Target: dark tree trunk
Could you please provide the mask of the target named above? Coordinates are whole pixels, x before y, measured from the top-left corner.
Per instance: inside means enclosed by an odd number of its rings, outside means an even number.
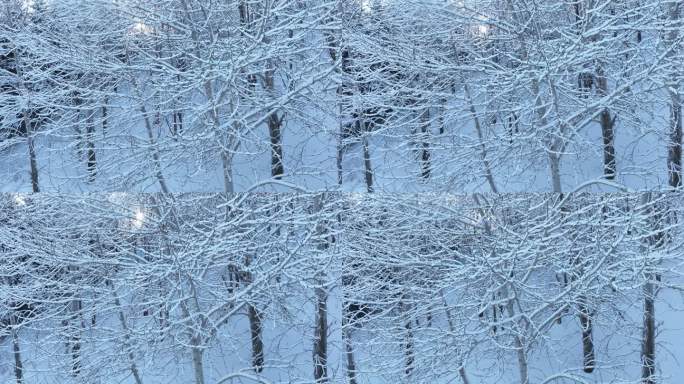
[[[275,111],[269,114],[267,121],[269,130],[271,150],[271,176],[276,179],[281,179],[284,173],[282,142],[282,131],[281,129],[283,116],[279,117]]]
[[[655,290],[653,282],[649,280],[644,287],[644,296],[645,294],[644,305],[643,330],[641,355],[642,365],[642,384],[656,384],[655,375],[655,340],[656,336],[655,315]]]
[[[38,174],[38,168],[37,164],[35,148],[34,144],[33,137],[28,137],[28,144],[30,163],[32,190],[35,193],[40,192]]]
[[[103,104],[101,108],[102,120],[102,133],[105,138],[108,126],[108,109],[109,97],[105,95],[104,102],[104,106]]]
[[[79,376],[81,369],[81,339],[80,334],[81,330],[84,326],[79,320],[82,308],[82,301],[78,299],[73,299],[70,303],[70,318],[68,322],[69,343],[68,344],[70,350],[72,361],[72,376]],[[72,266],[68,268],[72,271]]]
[[[616,165],[614,141],[614,128],[615,118],[612,117],[608,109],[604,109],[601,113],[601,124],[603,140],[604,166],[604,175],[607,180],[615,180],[616,170]]]
[[[648,260],[649,256],[648,253],[662,249],[666,245],[667,239],[667,232],[662,229],[665,224],[662,215],[661,207],[656,207],[650,204],[646,210],[647,215],[652,227],[646,229],[653,233],[646,238],[645,243],[644,250],[647,263],[645,274],[646,278],[643,289],[644,299],[641,356],[642,369],[641,384],[656,384],[655,372],[656,356],[656,330],[655,303],[657,292],[656,282],[660,280],[660,276],[654,269],[653,261]],[[652,201],[651,193],[645,193],[641,199],[641,204],[645,206]]]
[[[404,326],[406,332],[404,349],[405,347],[405,375],[410,376],[414,368],[414,362],[413,339],[413,335],[412,326],[410,321],[406,321]]]
[[[89,176],[89,182],[94,182],[97,174],[97,168],[95,147],[94,142],[95,130],[95,126],[93,121],[95,112],[89,114],[86,124],[86,134],[87,162],[87,169]]]
[[[27,142],[29,154],[30,171],[32,187],[32,191],[35,193],[40,192],[39,183],[39,178],[36,152],[35,149],[34,138],[31,126],[31,120],[28,109],[23,112],[23,118],[25,127],[27,134]]]
[[[421,140],[420,140],[422,148],[421,151],[421,177],[424,179],[429,179],[431,174],[431,158],[429,146],[430,126],[430,111],[427,107],[423,112],[421,120]]]
[[[373,173],[370,154],[369,146],[368,141],[365,134],[362,139],[362,145],[364,164],[364,168],[365,180],[368,193],[374,193],[373,180]]]
[[[327,334],[328,330],[327,325],[327,295],[324,288],[316,288],[317,303],[316,320],[316,325],[314,345],[314,377],[317,383],[328,382],[327,367]]]
[[[580,322],[582,334],[583,354],[583,368],[586,373],[592,373],[595,367],[595,356],[593,338],[593,328],[591,316],[587,307],[585,298],[581,297],[579,300]]]
[[[609,180],[614,180],[616,175],[616,164],[614,140],[614,128],[616,116],[611,116],[611,112],[608,108],[604,108],[600,114],[600,122],[602,131],[604,162],[604,177]],[[596,78],[598,94],[605,97],[608,93],[608,87],[607,80],[602,67],[599,63],[596,73]]]
[[[681,103],[678,95],[674,95],[671,107],[671,124],[670,141],[668,149],[668,162],[669,184],[672,188],[680,188],[682,185],[682,110]]]
[[[80,375],[81,367],[81,362],[80,351],[81,347],[80,338],[77,336],[72,336],[71,343],[72,365],[72,376],[76,376]]]
[[[403,343],[405,363],[405,375],[410,376],[414,369],[414,359],[415,361],[413,333],[411,320],[407,313],[406,305],[404,302],[405,297],[401,297],[399,304],[400,315],[404,324],[404,341]]]
[[[172,117],[173,120],[172,125],[172,134],[177,140],[177,136],[182,133],[183,129],[183,117],[182,112],[175,111],[177,112],[173,112]]]
[[[248,313],[250,325],[252,349],[252,364],[255,372],[260,373],[263,369],[264,359],[261,318],[259,313],[255,306],[249,303],[248,308]]]
[[[341,141],[341,133],[340,131],[340,135],[338,138],[337,152],[336,157],[337,177],[337,181],[339,186],[341,187],[343,183],[343,156],[344,150]]]

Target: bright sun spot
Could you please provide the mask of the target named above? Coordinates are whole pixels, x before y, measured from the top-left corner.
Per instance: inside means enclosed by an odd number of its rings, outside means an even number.
[[[371,1],[369,0],[362,0],[361,3],[361,8],[364,13],[371,13],[372,10],[371,5]]]
[[[140,228],[144,225],[145,215],[142,209],[138,208],[136,208],[134,218],[132,223],[135,228]]]
[[[24,196],[20,194],[15,194],[14,197],[14,201],[17,205],[21,206],[25,206],[26,204],[26,200]]]
[[[491,30],[491,27],[489,23],[489,19],[486,16],[482,15],[477,18],[479,21],[478,23],[474,25],[474,33],[478,36],[482,38],[486,37],[490,34]]]
[[[150,26],[144,23],[139,21],[134,24],[131,29],[130,32],[137,35],[143,34],[145,35],[150,34],[153,32],[153,28]]]

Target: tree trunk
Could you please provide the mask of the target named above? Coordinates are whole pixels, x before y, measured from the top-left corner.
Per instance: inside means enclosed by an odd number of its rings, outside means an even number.
[[[101,108],[102,120],[102,131],[103,137],[106,137],[106,134],[108,126],[108,111],[109,97],[105,95],[104,102]]]
[[[562,193],[562,188],[560,172],[560,159],[558,154],[553,153],[549,153],[548,155],[550,166],[550,170],[551,174],[553,191],[556,193]]]
[[[470,384],[468,378],[466,374],[465,368],[462,365],[459,369],[459,375],[461,378],[463,384]]]
[[[70,317],[68,321],[68,327],[69,341],[67,345],[71,355],[72,361],[72,367],[71,372],[74,377],[80,375],[81,365],[81,358],[80,353],[81,347],[80,332],[81,330],[79,326],[79,315],[81,311],[82,305],[81,301],[77,299],[72,299],[69,305]]]
[[[611,117],[611,115],[608,109],[604,109],[601,113],[601,118],[600,116],[603,141],[604,165],[604,177],[609,180],[614,180],[616,175],[616,165],[614,141],[614,125],[615,119]]]
[[[582,296],[579,300],[579,315],[582,334],[583,354],[583,364],[584,372],[588,373],[592,373],[595,367],[595,356],[593,338],[593,327],[591,318],[586,303],[586,298]]]
[[[516,335],[515,338],[515,345],[518,362],[520,379],[521,384],[529,384],[528,370],[527,355],[525,351],[523,343],[520,336]]]
[[[644,301],[643,324],[643,330],[641,356],[642,366],[642,384],[655,384],[655,339],[656,335],[655,316],[655,288],[652,281],[648,281],[644,287]]]
[[[204,376],[203,359],[203,351],[200,347],[199,336],[193,336],[191,341],[192,347],[192,354],[193,366],[195,377],[195,384],[204,384],[205,382]]]
[[[644,193],[641,198],[640,204],[647,207],[645,213],[649,222],[648,216],[654,216],[651,222],[655,227],[649,228],[645,228],[646,233],[652,233],[647,237],[643,246],[643,256],[646,260],[645,271],[645,281],[643,289],[644,299],[643,320],[641,354],[642,369],[641,380],[641,384],[656,384],[655,371],[656,358],[655,354],[656,342],[656,334],[655,301],[657,293],[656,281],[660,279],[658,275],[654,270],[653,262],[649,258],[650,253],[654,250],[656,251],[665,245],[665,234],[662,229],[657,227],[662,224],[660,215],[653,212],[651,193]]]
[[[273,112],[268,115],[267,121],[269,130],[271,149],[271,176],[275,179],[281,179],[284,173],[282,142],[282,133],[281,129],[283,116],[279,117],[276,112]]]
[[[94,182],[97,174],[97,168],[95,148],[94,142],[95,130],[94,120],[93,122],[95,112],[93,110],[89,115],[87,119],[86,126],[86,136],[85,136],[87,152],[87,168],[89,176],[89,182]]]
[[[264,363],[264,358],[262,334],[262,327],[260,314],[255,306],[249,303],[248,308],[248,314],[250,325],[252,352],[252,361],[253,369],[258,373],[262,372]]]
[[[402,320],[404,323],[403,327],[405,332],[403,345],[405,358],[405,375],[410,376],[414,369],[415,352],[414,351],[414,339],[411,320],[410,317],[407,317],[406,309],[406,305],[404,302],[405,298],[401,297],[399,304],[399,309]]]
[[[232,154],[230,154],[225,150],[221,150],[221,156],[223,173],[224,185],[224,190],[226,194],[230,194],[234,193],[234,185],[232,175]]]
[[[13,346],[14,366],[14,371],[17,384],[23,384],[23,366],[19,341],[18,331],[16,327],[16,321],[13,319],[17,318],[12,314],[11,326],[11,330]]]
[[[368,193],[374,193],[373,180],[373,173],[370,154],[368,141],[364,133],[362,140],[362,145],[364,164],[364,168],[365,180]]]
[[[420,141],[422,146],[421,155],[421,177],[426,180],[430,178],[431,172],[431,157],[429,147],[430,125],[430,110],[428,106],[423,112],[421,116],[421,139]]]
[[[190,312],[186,300],[182,300],[180,303],[180,307],[182,312],[183,317],[187,320],[188,331],[190,335],[190,348],[195,379],[195,384],[205,384],[203,359],[202,336],[201,337],[202,325],[194,324],[191,319]],[[197,304],[197,299],[195,295],[195,304]],[[194,287],[192,289],[194,292]]]
[[[176,111],[174,111],[172,115],[173,122],[172,123],[172,135],[176,140],[178,139],[178,135],[182,133],[183,127],[183,117],[182,112]]]
[[[140,110],[142,113],[150,146],[151,155],[155,172],[155,175],[160,186],[161,192],[166,195],[170,193],[166,183],[163,173],[161,165],[161,161],[158,147],[154,136],[152,123],[151,123],[145,106],[142,102],[140,105]]]
[[[32,187],[32,191],[36,193],[40,192],[39,183],[39,179],[38,170],[35,147],[34,143],[34,139],[31,127],[31,121],[30,116],[28,110],[25,110],[23,114],[23,119],[25,126],[27,134],[27,143],[29,154],[30,171]]]
[[[438,119],[439,134],[442,135],[446,132],[446,126],[445,115],[447,112],[447,107],[448,99],[444,98],[443,98],[441,99],[440,100],[440,107]]]
[[[616,165],[614,139],[614,126],[616,117],[611,116],[610,110],[608,108],[604,108],[600,114],[600,123],[602,132],[604,161],[604,177],[609,180],[614,180],[616,175]],[[607,79],[601,64],[597,64],[596,74],[597,90],[599,95],[603,97],[607,96],[608,92],[608,88]]]
[[[71,348],[72,367],[71,372],[72,370],[72,376],[76,377],[80,375],[81,367],[81,362],[80,351],[81,347],[80,338],[78,335],[72,335],[70,340]]]
[[[347,376],[349,380],[349,384],[357,384],[356,377],[356,368],[355,363],[351,329],[347,328],[349,324],[344,324],[342,329],[344,339],[347,369]]]
[[[316,290],[317,303],[316,320],[316,327],[314,345],[314,377],[317,383],[328,382],[327,369],[327,334],[328,330],[327,325],[327,295],[324,287],[317,287]]]
[[[674,68],[668,80],[668,85],[670,100],[670,128],[667,164],[670,188],[680,188],[682,184],[682,110],[680,94],[680,89],[681,83],[679,79],[679,74]],[[666,37],[666,42],[675,47],[665,47],[673,49],[669,52],[668,57],[672,62],[669,64],[677,68],[680,62],[676,56],[679,52],[680,36],[679,31],[681,28],[680,18],[681,8],[681,2],[673,2],[669,5],[668,14],[671,23],[669,32]]]
[[[328,333],[327,310],[327,302],[328,296],[325,285],[327,279],[325,270],[321,270],[316,275],[316,280],[317,286],[315,287],[316,305],[315,332],[313,346],[314,380],[318,383],[323,383],[328,381],[327,366],[327,339]],[[327,225],[327,221],[321,221],[316,226],[316,235],[323,237],[319,240],[316,248],[323,254],[329,248],[331,239],[329,237],[325,238],[328,231]],[[314,197],[314,204],[313,209],[315,213],[320,214],[323,209],[323,202],[324,194],[319,194]]]
[[[282,123],[285,115],[279,117],[277,111],[271,111],[267,118],[267,123],[269,131],[271,154],[271,174],[274,179],[281,179],[284,173],[282,142]],[[270,93],[273,93],[275,89],[274,78],[274,70],[270,70],[265,73],[264,78],[265,86]]]
[[[134,354],[132,350],[130,332],[127,324],[125,315],[121,306],[121,302],[114,286],[112,282],[108,280],[106,284],[111,287],[114,300],[114,304],[117,309],[119,321],[123,331],[123,346],[126,351],[130,366],[129,366],[131,373],[133,376],[136,384],[143,384],[136,362]]]
[[[475,126],[481,152],[480,154],[485,172],[485,177],[491,189],[492,193],[498,193],[498,190],[494,180],[492,169],[488,159],[486,146],[484,140],[484,135],[481,120],[478,115],[468,86],[464,83],[464,89],[466,98],[469,105],[469,109]]]
[[[678,94],[671,94],[670,129],[670,141],[668,149],[668,163],[669,185],[673,188],[680,188],[682,185],[682,108],[680,98]]]
[[[343,129],[341,125],[337,139],[336,159],[337,177],[338,186],[342,187],[343,181],[343,155],[344,149],[342,143],[342,131]]]
[[[407,376],[411,375],[414,368],[414,360],[413,341],[413,337],[412,326],[410,321],[406,321],[404,326],[406,331],[405,342],[405,363],[406,365],[405,372]]]
[[[514,335],[515,348],[518,362],[520,381],[521,384],[529,384],[529,374],[528,357],[522,332],[516,332],[513,330],[515,334]],[[507,310],[509,319],[516,318],[515,309],[513,301],[509,299],[506,304],[506,310]],[[507,287],[503,293],[504,297],[509,297],[508,290]]]

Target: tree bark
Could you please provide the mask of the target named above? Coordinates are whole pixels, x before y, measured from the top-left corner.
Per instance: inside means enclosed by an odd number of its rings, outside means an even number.
[[[470,384],[469,380],[466,374],[465,368],[462,365],[459,369],[459,375],[461,378],[463,384]]]
[[[608,108],[604,108],[600,114],[600,122],[602,133],[603,142],[604,172],[604,177],[609,180],[614,180],[616,175],[616,164],[614,140],[614,126],[616,117],[611,116],[611,112]],[[602,66],[599,63],[596,72],[597,89],[600,96],[606,96],[608,93],[607,79]]]
[[[199,337],[196,335],[192,337],[191,343],[192,353],[192,358],[196,384],[203,384],[205,383],[203,363],[203,351],[199,345]]]
[[[669,186],[673,188],[680,188],[682,185],[682,108],[679,94],[671,94],[670,119],[670,141],[668,149],[668,166]]]
[[[16,316],[12,315],[11,328],[12,339],[13,345],[14,367],[14,371],[17,384],[23,384],[23,366],[19,341],[18,331],[14,320]]]
[[[282,123],[285,115],[278,116],[277,109],[269,113],[267,117],[267,123],[269,131],[271,154],[271,174],[274,179],[281,179],[284,173],[282,142]],[[275,90],[275,69],[270,69],[264,73],[264,85],[267,91],[272,94]],[[270,67],[274,63],[269,63]]]
[[[421,153],[421,177],[426,180],[430,178],[431,172],[431,156],[429,146],[430,124],[430,111],[429,107],[426,107],[421,116],[421,140],[420,140],[422,148]]]
[[[498,193],[490,163],[488,158],[486,146],[484,140],[483,128],[481,122],[481,120],[478,115],[468,86],[464,83],[464,89],[466,98],[469,105],[469,110],[473,119],[479,142],[481,153],[480,153],[485,172],[485,177],[491,189],[492,193]]]
[[[364,164],[364,172],[367,191],[369,193],[374,193],[373,181],[374,183],[373,177],[373,173],[370,154],[369,145],[367,138],[364,133],[362,140],[362,145]]]
[[[155,175],[160,186],[161,192],[166,195],[170,193],[166,183],[165,178],[163,174],[161,164],[161,160],[157,143],[154,137],[153,128],[152,124],[150,121],[145,105],[141,101],[140,107],[140,111],[142,112],[147,134],[155,172]]]
[[[649,259],[649,255],[652,250],[660,248],[664,245],[664,241],[665,233],[657,228],[650,228],[646,227],[645,231],[653,233],[647,237],[643,246],[643,256],[646,260],[645,273],[646,280],[643,289],[644,300],[641,357],[642,368],[641,379],[641,384],[656,384],[655,374],[656,354],[656,331],[655,300],[657,293],[656,285],[655,281],[660,280],[657,274],[653,269],[654,265]],[[647,206],[645,214],[648,216],[654,215],[653,211],[653,207],[649,205],[652,201],[650,193],[644,193],[640,202],[642,206]],[[656,226],[660,221],[656,213]]]
[[[326,272],[323,269],[316,274],[317,287],[315,287],[316,305],[315,332],[313,346],[314,380],[318,383],[328,382],[327,361],[328,354],[327,345],[328,328],[327,315],[327,304],[328,294],[325,287],[326,277]],[[314,196],[314,204],[313,208],[314,212],[318,214],[322,213],[324,193]],[[326,227],[327,221],[323,220],[318,223],[315,230],[317,235],[325,238],[329,228]],[[330,247],[330,237],[318,240],[317,248],[322,254]]]
[[[72,299],[69,305],[70,317],[68,321],[68,326],[69,340],[67,345],[71,355],[72,363],[72,367],[71,372],[74,377],[80,375],[81,365],[81,357],[80,353],[81,347],[81,343],[79,321],[79,315],[81,311],[82,304],[80,300],[76,299]]]
[[[86,138],[87,158],[87,168],[89,176],[89,182],[94,182],[97,174],[97,168],[96,155],[94,141],[95,132],[94,117],[95,111],[92,111],[89,115],[87,119],[86,126],[86,133],[85,140]]]
[[[37,158],[35,149],[34,138],[31,127],[31,121],[30,116],[28,110],[25,110],[23,114],[23,118],[26,129],[27,135],[27,144],[29,153],[30,173],[31,177],[32,191],[36,193],[40,192],[39,181],[38,167],[37,162]]]
[[[262,372],[264,363],[264,356],[262,334],[262,327],[260,314],[255,306],[251,304],[248,304],[248,315],[250,324],[250,328],[252,349],[252,361],[253,369],[258,373]]]
[[[642,384],[656,384],[655,375],[655,339],[656,335],[655,316],[655,289],[653,281],[648,281],[644,286],[644,301],[643,324],[642,347],[641,351],[642,371]]]
[[[101,108],[102,120],[102,133],[105,138],[108,126],[108,111],[109,97],[105,95],[104,102],[104,106],[103,104]]]
[[[586,304],[586,299],[583,295],[579,300],[579,309],[580,315],[579,315],[582,334],[583,356],[583,368],[585,373],[592,373],[595,367],[595,353],[593,339],[593,326],[589,311]]]
[[[558,154],[553,153],[549,153],[548,155],[550,166],[550,170],[551,174],[553,191],[556,193],[562,193],[562,188],[560,172],[560,159]]]
[[[283,116],[279,117],[276,112],[272,112],[268,116],[267,122],[269,130],[271,150],[271,174],[274,179],[281,179],[284,173],[282,142],[282,131],[281,131]]]
[[[356,377],[356,370],[354,354],[352,339],[352,331],[348,328],[349,324],[348,323],[343,325],[343,335],[345,347],[347,376],[350,384],[357,384]]]
[[[415,354],[414,347],[414,339],[411,320],[407,315],[406,310],[407,312],[406,304],[404,303],[405,297],[400,298],[399,307],[401,318],[404,324],[404,339],[403,343],[405,363],[405,375],[410,376],[414,369]]]
[[[668,80],[668,85],[670,100],[670,128],[667,164],[670,188],[680,188],[682,184],[682,110],[680,92],[681,82],[679,79],[679,74],[674,68]],[[669,20],[672,24],[666,38],[668,44],[677,45],[681,44],[679,31],[681,27],[680,17],[681,9],[681,2],[674,2],[669,5]],[[679,52],[678,46],[672,48],[669,55],[671,61],[670,65],[677,67],[680,63],[676,56]]]
[[[327,294],[324,287],[317,287],[316,290],[317,303],[316,318],[316,327],[314,345],[314,377],[317,383],[328,382],[327,367],[327,334],[328,330],[327,323]]]

